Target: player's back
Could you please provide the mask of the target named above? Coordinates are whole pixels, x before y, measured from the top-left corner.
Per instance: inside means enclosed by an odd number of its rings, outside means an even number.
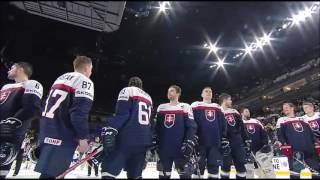
[[[40,121],[40,141],[49,144],[56,145],[61,146],[59,145],[78,144],[77,139],[84,137],[79,137],[79,131],[84,131],[81,133],[86,134],[87,132],[87,121],[82,121],[82,117],[77,119],[77,113],[82,111],[86,112],[91,109],[94,93],[94,86],[92,81],[88,78],[82,74],[77,72],[70,72],[62,75],[56,80],[52,86],[47,98],[45,106],[43,107],[42,118]],[[79,128],[75,127],[79,126]]]
[[[107,125],[119,128],[119,140],[116,142],[123,145],[150,145],[152,137],[152,128],[150,123],[150,119],[152,107],[152,100],[149,94],[144,91],[140,88],[131,86],[132,87],[127,87],[121,90],[119,94],[118,99],[116,110],[116,116],[107,121]],[[120,122],[125,116],[125,122],[123,126],[119,127],[117,121]]]

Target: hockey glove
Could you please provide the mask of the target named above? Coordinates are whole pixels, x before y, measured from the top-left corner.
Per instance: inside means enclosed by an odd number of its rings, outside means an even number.
[[[190,159],[190,158],[195,147],[198,143],[198,141],[197,143],[198,137],[196,136],[191,140],[185,140],[182,145],[181,150],[181,151],[183,155],[186,159]]]
[[[111,127],[103,127],[102,130],[101,137],[102,135],[103,151],[104,151],[106,155],[110,153],[110,152],[114,150],[116,143],[116,136],[118,133],[119,132],[115,129]]]
[[[231,152],[230,143],[226,138],[222,138],[221,145],[221,152],[224,156],[228,156],[230,153]]]
[[[268,153],[272,151],[271,145],[267,144],[265,144],[259,151],[262,153]]]
[[[0,121],[0,138],[3,139],[10,139],[15,138],[14,136],[15,130],[21,127],[22,125],[22,121],[18,119],[11,117]]]

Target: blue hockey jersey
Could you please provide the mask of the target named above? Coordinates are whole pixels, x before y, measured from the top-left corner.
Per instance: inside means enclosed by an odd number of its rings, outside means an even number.
[[[232,141],[241,143],[245,141],[245,140],[249,140],[249,137],[246,131],[242,120],[240,114],[237,110],[230,108],[226,108],[228,109],[223,109],[224,114],[227,122],[227,135],[229,139],[235,139]]]
[[[314,144],[315,140],[311,129],[307,123],[305,123],[301,117],[282,117],[278,119],[276,127],[277,129],[277,135],[278,139],[282,144],[286,144],[291,145],[291,146],[294,151],[298,151],[311,153],[315,153]]]
[[[303,120],[307,123],[308,123],[314,134],[318,141],[320,141],[320,112],[315,112],[315,114],[311,117],[310,117],[307,115],[302,116]]]
[[[115,116],[107,121],[106,125],[110,127],[114,128],[118,130],[117,144],[124,145],[150,145],[152,138],[152,130],[151,126],[150,119],[152,108],[152,100],[150,96],[145,92],[141,89],[137,87],[126,87],[120,91],[117,102]]]
[[[0,91],[0,120],[4,120],[11,117],[18,119],[22,121],[22,126],[15,131],[16,135],[17,139],[16,139],[18,143],[22,143],[26,131],[30,126],[32,120],[40,117],[40,108],[41,100],[43,93],[43,89],[42,85],[38,82],[34,80],[28,80],[23,82],[4,85]]]
[[[198,126],[198,131],[199,143],[201,146],[205,146],[207,147],[211,146],[220,147],[222,137],[226,137],[227,133],[226,121],[225,120],[224,115],[221,108],[218,104],[214,103],[208,103],[196,101],[197,102],[192,103],[191,106],[193,111],[194,117],[194,119]]]
[[[45,106],[43,108],[42,117],[40,121],[40,130],[39,139],[40,143],[50,144],[57,146],[69,146],[71,145],[76,146],[80,139],[88,138],[88,123],[87,121],[89,113],[93,103],[94,93],[94,85],[92,81],[81,73],[75,72],[70,72],[62,75],[54,82],[48,95]]]
[[[183,103],[179,103],[176,105],[172,105],[168,103],[159,105],[157,110],[155,130],[159,143],[159,149],[160,153],[174,156],[178,156],[181,152],[181,147],[184,140],[190,139],[196,135],[197,129],[197,125],[194,120],[192,110],[189,104]]]
[[[251,150],[255,153],[259,150],[265,145],[268,144],[268,136],[266,131],[264,127],[259,120],[251,118],[250,120],[243,120],[246,130],[248,133],[248,135],[252,142],[251,146]]]

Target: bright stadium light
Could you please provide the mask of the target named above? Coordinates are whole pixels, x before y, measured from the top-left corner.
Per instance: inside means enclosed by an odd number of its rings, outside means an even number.
[[[160,2],[159,5],[158,9],[159,7],[159,12],[161,12],[165,13],[166,10],[170,8],[166,7],[171,5],[170,4],[168,1],[163,1],[165,2]]]
[[[252,47],[251,46],[247,46],[245,49],[245,54],[250,54],[252,50]]]
[[[271,39],[270,35],[264,34],[264,36],[262,38],[263,43],[266,44],[270,44]]]
[[[292,16],[292,20],[295,24],[299,24],[298,23],[305,20],[306,16],[304,12],[300,12],[299,14],[295,15]]]
[[[215,53],[220,49],[218,48],[214,45],[210,44],[210,51]]]
[[[216,64],[218,65],[218,68],[223,67],[224,67],[224,63],[225,64],[223,60],[219,60]]]

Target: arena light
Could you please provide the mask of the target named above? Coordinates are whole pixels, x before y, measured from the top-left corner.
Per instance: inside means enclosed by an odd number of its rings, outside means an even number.
[[[165,13],[166,10],[170,8],[167,7],[171,5],[170,4],[168,1],[163,1],[165,2],[159,2],[159,7],[158,8],[160,13]]]
[[[270,44],[271,39],[270,35],[264,34],[264,36],[263,36],[261,41],[262,41],[264,45],[269,44]]]
[[[225,64],[223,60],[218,60],[218,62],[216,63],[218,67],[218,68],[223,67],[224,67],[224,63]]]
[[[245,54],[251,54],[252,48],[251,46],[247,46],[245,49]]]
[[[215,53],[220,49],[214,45],[210,44],[210,52],[213,52]]]

